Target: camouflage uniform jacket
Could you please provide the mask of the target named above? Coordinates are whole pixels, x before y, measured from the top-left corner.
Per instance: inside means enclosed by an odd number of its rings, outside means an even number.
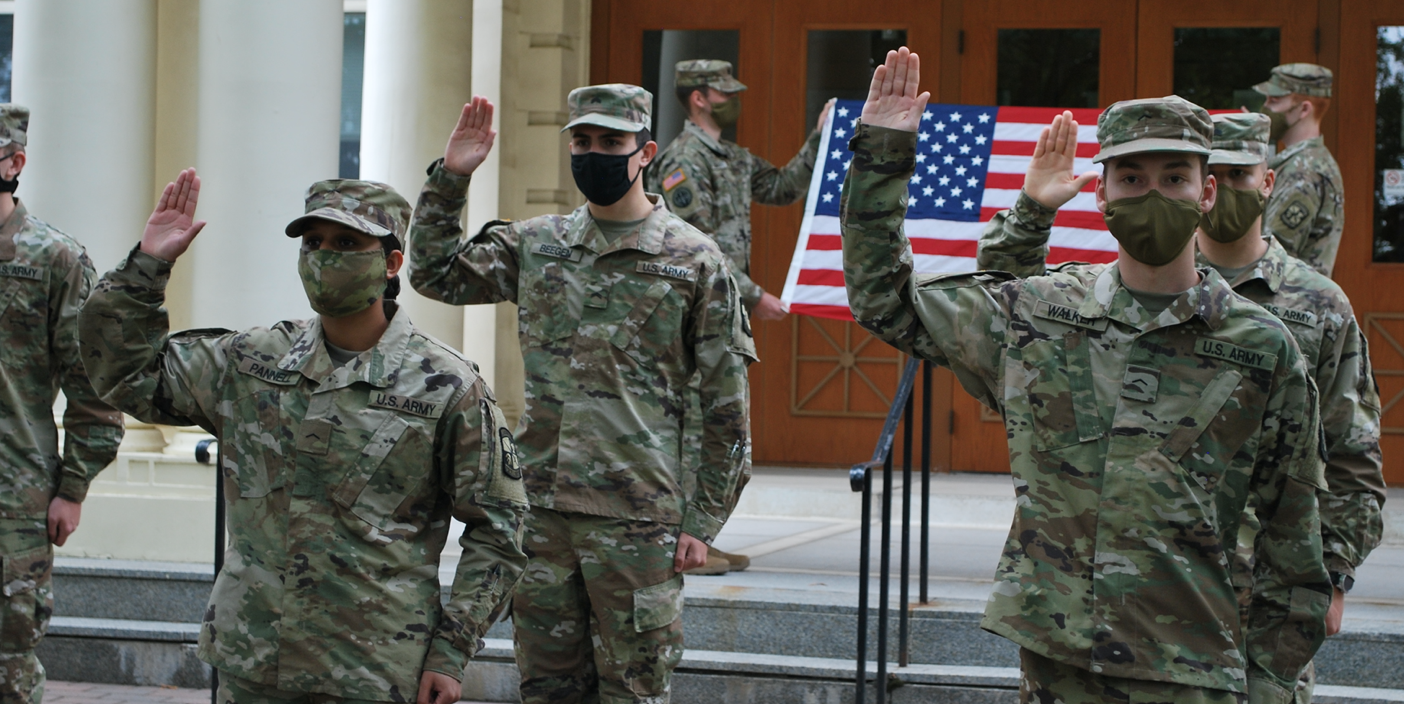
[[[1380,403],[1364,338],[1347,297],[1336,284],[1287,252],[1275,239],[1267,238],[1268,250],[1258,263],[1229,283],[1235,292],[1267,309],[1283,321],[1296,340],[1319,393],[1326,465],[1325,478],[1330,489],[1319,496],[1323,544],[1327,569],[1354,577],[1355,569],[1382,540],[1382,506],[1385,496],[1380,445]],[[1020,277],[1043,276],[1050,222],[1054,213],[1021,193],[1011,214],[998,213],[979,244],[978,263],[981,269],[1000,270]],[[1210,266],[1200,255],[1200,266]]]
[[[79,355],[77,328],[79,310],[95,279],[93,267],[83,247],[71,237],[31,216],[18,200],[12,214],[0,227],[0,368],[0,424],[0,454],[5,468],[0,474],[0,519],[46,520],[49,504],[56,495],[78,502],[85,500],[90,480],[115,459],[123,434],[122,414],[101,401],[90,384]],[[64,419],[64,449],[60,458],[53,407],[60,388],[68,401]]]
[[[521,541],[525,496],[509,432],[488,388],[468,360],[414,328],[405,312],[399,310],[375,347],[337,368],[326,351],[320,318],[240,331],[192,330],[170,336],[163,301],[171,264],[135,250],[121,266],[103,277],[83,310],[80,331],[85,357],[96,387],[115,405],[148,422],[200,425],[221,439],[230,542],[199,636],[199,656],[224,673],[286,690],[371,700],[413,701],[422,668],[458,677],[526,566]],[[451,516],[467,525],[447,606],[442,606],[438,559],[448,539]]]
[[[951,368],[966,391],[1004,416],[1016,489],[1016,514],[981,626],[1041,655],[1111,677],[1161,681],[1238,692],[1266,687],[1287,702],[1298,673],[1322,642],[1330,588],[1322,561],[1316,492],[1322,485],[1317,402],[1300,353],[1281,321],[1235,294],[1214,271],[1153,319],[1122,285],[1116,265],[1064,266],[1047,276],[1020,280],[1001,272],[915,276],[909,244],[902,230],[907,181],[915,164],[915,134],[863,126],[851,143],[855,156],[843,190],[842,224],[847,291],[855,317],[866,329],[899,348]],[[1245,504],[1253,496],[1264,524],[1249,623],[1241,625],[1229,560]]]
[[[1336,162],[1320,136],[1293,145],[1270,159],[1267,165],[1276,172],[1276,180],[1263,217],[1264,230],[1275,236],[1290,254],[1304,261],[1325,276],[1330,277],[1343,231],[1343,177]]]
[[[747,365],[755,356],[749,326],[723,255],[712,241],[658,204],[635,232],[609,243],[584,206],[567,215],[546,215],[512,223],[492,223],[466,242],[459,223],[469,181],[435,164],[421,194],[409,236],[413,265],[410,282],[422,294],[454,305],[511,301],[519,305],[519,334],[526,374],[525,409],[517,432],[531,505],[561,511],[679,524],[686,533],[710,543],[728,517],[750,472]],[[695,370],[700,373],[703,438],[700,467],[681,467],[684,393]],[[682,490],[683,472],[695,472],[697,490],[690,500]]]
[[[732,142],[715,139],[688,120],[681,134],[657,156],[646,174],[646,187],[649,192],[663,194],[670,209],[693,226],[712,237],[729,259],[747,309],[754,308],[765,291],[749,277],[752,238],[750,212],[752,200],[769,205],[788,205],[804,197],[813,171],[821,135],[817,130],[811,134],[800,151],[781,169]]]

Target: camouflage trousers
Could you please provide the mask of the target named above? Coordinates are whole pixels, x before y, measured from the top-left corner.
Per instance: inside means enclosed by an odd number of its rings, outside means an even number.
[[[1247,623],[1249,606],[1251,602],[1254,565],[1254,544],[1261,526],[1253,510],[1249,508],[1240,525],[1237,548],[1233,557],[1231,576],[1237,593],[1240,618],[1240,623]],[[1309,662],[1300,675],[1293,696],[1293,704],[1310,704],[1314,693],[1315,683],[1315,673],[1314,662]]]
[[[671,673],[682,657],[682,577],[673,570],[679,526],[562,512],[533,507],[527,518],[524,545],[529,561],[514,598],[512,615],[517,663],[521,674],[521,700],[523,704],[626,703],[666,704],[669,698]]]
[[[1039,655],[1027,649],[1020,648],[1021,675],[1020,686],[1020,704],[1246,704],[1248,696],[1222,690],[1208,689],[1173,683],[1109,677],[1101,675]]]
[[[35,649],[47,630],[53,607],[51,583],[52,569],[52,548],[48,540],[46,521],[0,519],[0,562],[3,566],[3,579],[0,583],[0,704],[39,704],[42,700],[46,673],[35,654]]]
[[[217,704],[370,704],[370,700],[349,699],[326,694],[282,691],[273,686],[231,676],[224,672],[220,672],[217,693]]]

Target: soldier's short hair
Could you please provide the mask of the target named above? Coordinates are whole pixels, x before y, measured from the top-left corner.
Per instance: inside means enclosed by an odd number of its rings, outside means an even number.
[[[702,92],[707,95],[708,86],[704,85],[694,85],[690,86],[679,86],[675,88],[675,93],[679,101],[684,107],[686,111],[690,114],[692,109],[691,100],[691,95],[696,92]]]

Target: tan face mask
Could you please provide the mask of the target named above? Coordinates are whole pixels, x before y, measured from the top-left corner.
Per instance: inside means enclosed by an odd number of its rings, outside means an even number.
[[[1141,196],[1115,200],[1108,204],[1104,217],[1109,230],[1131,257],[1140,262],[1152,266],[1163,266],[1178,256],[1193,235],[1201,219],[1198,201],[1170,199],[1155,189]]]

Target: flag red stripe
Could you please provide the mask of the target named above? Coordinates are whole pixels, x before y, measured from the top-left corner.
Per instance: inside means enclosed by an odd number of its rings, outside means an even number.
[[[972,258],[976,257],[975,242],[936,240],[914,240],[914,253],[920,254]],[[1051,247],[1048,260],[1050,264],[1069,262],[1107,263],[1116,260],[1117,253],[1098,250],[1088,250],[1059,247]],[[798,274],[796,285],[841,287],[845,285],[843,272],[830,269],[804,269]],[[918,247],[919,243],[929,245],[924,247]]]
[[[1054,226],[1107,231],[1104,217],[1100,212],[1091,211],[1060,210],[1055,214]],[[981,222],[987,222],[992,219],[994,215],[1004,209],[1001,208],[982,208],[981,217]]]
[[[807,315],[814,317],[826,318],[849,321],[854,319],[848,307],[801,303],[790,303],[789,309],[792,314]]]
[[[1036,142],[996,140],[992,146],[992,154],[1008,156],[1023,156],[1032,157],[1036,146]],[[1099,150],[1099,144],[1092,142],[1078,142],[1076,156],[1083,158],[1090,158],[1095,157]]]
[[[1022,189],[1026,177],[1022,174],[996,173],[988,173],[986,177],[985,188],[1016,190]],[[1084,186],[1081,190],[1083,192],[1095,192],[1096,181],[1094,180]]]
[[[1049,124],[1055,116],[1062,113],[1065,109],[1042,107],[1023,107],[1003,106],[998,109],[997,122],[1014,123],[1035,123],[1045,125]],[[1101,111],[1096,108],[1071,109],[1074,119],[1081,125],[1096,125]]]

